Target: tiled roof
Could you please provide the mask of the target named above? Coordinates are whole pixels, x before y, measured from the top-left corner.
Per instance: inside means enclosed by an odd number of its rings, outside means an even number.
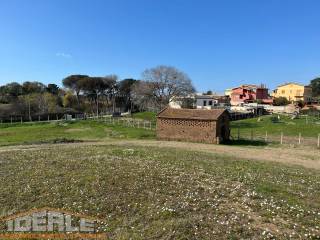
[[[280,87],[292,84],[294,85],[305,86],[303,84],[292,82],[287,82],[289,83],[285,83],[277,86]]]
[[[158,113],[157,117],[161,118],[182,119],[188,119],[209,120],[216,120],[227,110],[223,109],[214,109],[210,110],[200,109],[179,109],[171,108],[167,107],[160,112]]]

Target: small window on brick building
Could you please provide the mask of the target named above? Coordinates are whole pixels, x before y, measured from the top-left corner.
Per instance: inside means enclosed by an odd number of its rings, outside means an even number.
[[[207,106],[207,101],[205,99],[203,102],[203,106]]]
[[[213,103],[211,99],[208,104],[210,106],[212,106]]]

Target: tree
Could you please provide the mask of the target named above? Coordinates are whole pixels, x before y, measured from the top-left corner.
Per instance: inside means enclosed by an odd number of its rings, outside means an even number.
[[[75,95],[74,96],[73,92],[69,91],[63,96],[63,106],[66,108],[74,108],[77,104],[77,99]]]
[[[320,78],[316,78],[312,80],[311,81],[309,86],[312,88],[312,93],[314,97],[319,97],[320,95]]]
[[[99,113],[99,96],[112,94],[112,92],[116,83],[117,76],[113,75],[109,75],[111,76],[101,77],[91,77],[83,78],[80,82],[80,84],[81,88],[86,96],[94,100],[96,104],[96,110],[97,116]]]
[[[22,91],[24,95],[28,94],[39,93],[43,93],[45,91],[46,87],[43,83],[39,82],[36,81],[32,82],[27,81],[22,84]]]
[[[181,97],[186,96],[191,93],[195,92],[194,88],[189,77],[183,72],[173,67],[169,66],[160,66],[145,70],[142,75],[144,82],[148,84],[142,88],[146,90],[145,95],[151,95],[154,99],[160,109],[165,105],[166,105],[171,101],[173,97],[177,96]]]
[[[62,80],[63,86],[75,92],[77,99],[78,105],[80,104],[79,95],[80,95],[81,87],[82,85],[81,80],[85,79],[89,77],[88,75],[70,75]]]
[[[120,104],[121,102],[124,106],[125,104],[126,109],[130,109],[132,112],[132,99],[133,87],[136,83],[137,85],[138,80],[132,79],[125,79],[117,83],[118,95],[119,100],[120,98]]]
[[[13,82],[0,87],[0,102],[5,103],[9,103],[14,102],[17,98],[18,96],[22,95],[22,87],[19,83]]]
[[[58,95],[59,91],[59,87],[55,84],[48,84],[46,89],[48,93],[50,93],[54,95]]]
[[[274,98],[274,99],[273,101],[275,106],[281,106],[288,105],[290,102],[286,99],[288,98],[282,97],[277,97],[279,98]]]
[[[132,86],[132,99],[133,103],[137,106],[140,111],[149,110],[150,108],[153,110],[158,110],[158,106],[155,100],[152,89],[151,83],[150,83],[143,81],[138,81],[137,83]]]

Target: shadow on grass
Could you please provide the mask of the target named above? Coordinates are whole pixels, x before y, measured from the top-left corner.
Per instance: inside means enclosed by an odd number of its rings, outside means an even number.
[[[226,142],[222,143],[225,145],[244,146],[265,146],[269,144],[264,141],[254,140],[249,140],[241,139],[239,140],[230,140]]]

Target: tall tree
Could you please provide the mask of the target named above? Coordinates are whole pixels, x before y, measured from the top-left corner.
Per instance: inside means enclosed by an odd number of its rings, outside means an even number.
[[[99,112],[99,96],[104,95],[106,95],[111,94],[116,83],[116,77],[113,75],[110,76],[102,77],[91,77],[83,78],[81,81],[81,88],[87,97],[88,97],[94,100],[96,104],[96,113],[98,116]]]
[[[138,83],[138,80],[132,79],[125,79],[119,82],[118,82],[117,86],[118,92],[118,97],[123,100],[122,101],[126,108],[131,110],[132,112],[132,98],[133,86]]]
[[[46,87],[43,83],[35,81],[33,82],[27,81],[22,84],[22,88],[23,94],[27,95],[28,94],[39,93],[43,93],[45,91]]]
[[[9,103],[14,102],[17,98],[18,96],[22,95],[22,87],[19,83],[13,82],[0,87],[0,102],[5,103]]]
[[[47,91],[48,92],[54,95],[58,95],[59,91],[59,87],[55,84],[48,84],[46,89]]]
[[[89,77],[88,75],[70,75],[62,80],[63,86],[75,92],[77,98],[78,104],[79,106],[80,102],[79,97],[81,89],[82,84],[83,85],[81,81]]]
[[[147,83],[149,87],[148,91],[146,95],[152,94],[153,98],[160,108],[167,104],[171,101],[173,97],[177,96],[181,97],[186,96],[191,93],[195,92],[195,88],[193,86],[190,78],[183,72],[179,70],[174,67],[168,66],[163,66],[157,66],[157,67],[145,70],[142,75],[143,76],[143,80]]]
[[[314,97],[320,97],[320,78],[316,78],[312,80],[311,79],[310,86],[312,89],[312,93]]]

